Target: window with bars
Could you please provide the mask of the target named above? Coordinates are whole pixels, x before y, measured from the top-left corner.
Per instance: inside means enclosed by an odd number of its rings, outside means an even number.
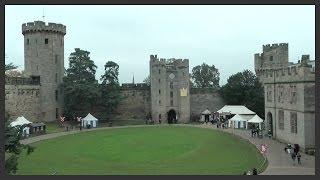
[[[47,37],[45,40],[45,44],[48,44],[49,40]]]
[[[293,133],[297,134],[297,113],[293,112],[291,112],[290,115],[290,119],[291,133]]]
[[[279,115],[278,120],[279,124],[279,128],[280,130],[284,130],[284,111],[283,110],[279,110],[278,117]]]

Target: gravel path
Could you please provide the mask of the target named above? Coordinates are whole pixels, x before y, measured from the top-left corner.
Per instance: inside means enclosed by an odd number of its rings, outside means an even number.
[[[269,163],[267,169],[260,175],[315,175],[315,157],[302,153],[300,154],[302,155],[301,159],[302,165],[294,164],[290,156],[283,151],[285,144],[279,142],[265,137],[261,139],[259,138],[252,138],[250,132],[246,130],[230,129],[218,129],[214,126],[207,124],[209,125],[181,125],[184,126],[188,126],[204,128],[210,128],[234,134],[239,136],[250,141],[251,143],[255,145],[260,149],[260,144],[266,144],[268,148],[267,152],[265,154],[267,158]],[[144,127],[149,125],[133,125],[127,126],[107,127],[92,129],[84,129],[81,131],[77,130],[61,132],[43,135],[21,140],[21,144],[28,144],[36,142],[43,140],[54,138],[66,135],[80,133],[84,133],[90,131],[102,130],[106,129],[115,128],[140,127]]]

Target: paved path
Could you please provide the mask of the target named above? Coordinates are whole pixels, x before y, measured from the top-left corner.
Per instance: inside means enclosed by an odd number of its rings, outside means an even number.
[[[216,126],[211,125],[199,125],[200,127],[211,128],[234,134],[248,140],[258,148],[260,149],[261,144],[266,144],[268,148],[267,149],[266,156],[268,160],[268,168],[260,175],[315,175],[315,156],[308,155],[301,152],[301,161],[302,165],[298,165],[296,162],[295,166],[290,156],[286,153],[284,151],[285,144],[279,142],[275,140],[271,139],[267,137],[263,137],[262,139],[258,138],[251,138],[251,132],[247,130],[231,129],[217,129]]]
[[[269,164],[267,168],[261,175],[315,175],[315,157],[302,153],[300,154],[302,155],[301,159],[302,165],[293,165],[293,162],[290,156],[283,151],[285,144],[279,142],[268,138],[262,138],[264,139],[256,138],[252,138],[250,132],[245,130],[229,129],[217,129],[216,126],[211,125],[182,125],[185,126],[189,126],[203,128],[210,128],[223,131],[225,132],[232,133],[250,141],[251,143],[255,145],[260,149],[260,144],[267,144],[268,148],[266,155]],[[140,127],[151,126],[149,125],[137,125],[133,126],[127,126],[107,127],[92,129],[85,129],[81,131],[77,130],[47,134],[26,139],[20,141],[23,144],[28,144],[36,142],[43,140],[49,139],[71,134],[82,133],[90,131],[100,130],[114,128]]]

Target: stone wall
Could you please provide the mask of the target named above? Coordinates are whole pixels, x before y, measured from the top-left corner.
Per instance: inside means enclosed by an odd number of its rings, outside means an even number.
[[[5,85],[5,111],[6,111],[10,114],[10,119],[13,120],[20,116],[23,116],[30,121],[40,121],[40,100],[39,98],[40,94],[40,90],[39,92],[40,86],[38,85]]]
[[[214,112],[215,112],[220,109],[225,105],[226,105],[223,99],[217,90],[213,90],[199,89],[191,89],[190,103],[191,117],[196,116],[200,116],[201,112],[208,108],[209,111]]]

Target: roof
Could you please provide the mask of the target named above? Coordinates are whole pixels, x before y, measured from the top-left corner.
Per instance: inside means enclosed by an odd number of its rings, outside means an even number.
[[[21,125],[19,126],[29,124],[33,123],[27,120],[27,119],[22,116],[20,117],[19,117],[14,121],[10,123],[10,126],[14,126],[12,127],[16,126]]]
[[[243,118],[241,115],[237,114],[235,116],[228,120],[233,121],[247,121],[247,119]]]
[[[263,122],[263,118],[262,120],[258,115],[255,115],[254,117],[249,120],[248,119],[248,123],[259,123]]]
[[[89,113],[85,118],[82,118],[82,120],[89,121],[93,121],[91,120],[95,121],[98,121],[98,119],[93,116]]]
[[[239,114],[256,114],[256,113],[248,109],[247,107],[239,105],[225,105],[225,106],[216,112],[221,113]]]
[[[38,122],[30,124],[30,126],[35,127],[44,126],[45,124],[41,122]]]
[[[203,114],[211,114],[211,113],[207,108],[206,110],[201,113]]]

